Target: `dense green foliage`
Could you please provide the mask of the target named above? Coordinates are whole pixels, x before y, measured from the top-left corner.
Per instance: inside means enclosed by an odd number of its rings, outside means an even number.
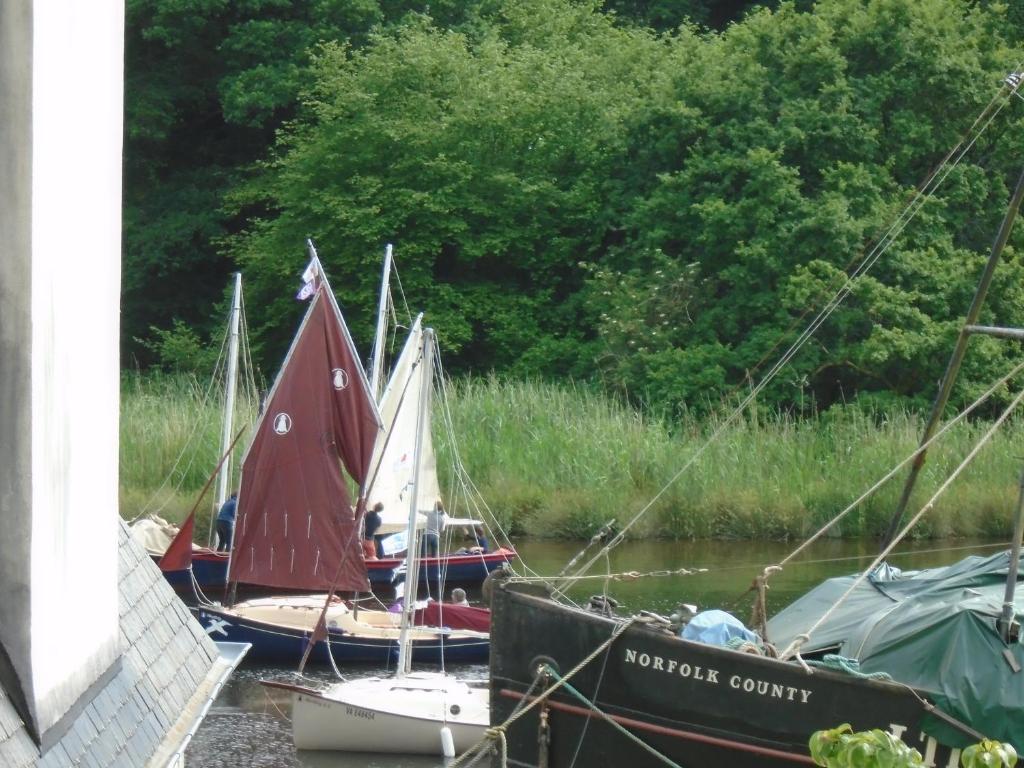
[[[313,235],[359,342],[368,342],[382,244],[394,241],[405,294],[437,329],[450,369],[594,381],[670,414],[699,411],[755,379],[840,284],[845,271],[894,217],[915,187],[967,130],[1019,58],[1005,6],[944,0],[824,0],[818,3],[687,3],[520,0],[430,3],[333,2],[134,0],[129,6],[125,333],[174,348],[173,317],[195,324],[218,298],[232,264],[245,270],[265,368],[274,369],[302,308],[293,301],[305,237]],[[1014,99],[849,299],[765,397],[773,407],[804,409],[857,399],[881,405],[930,393],[998,223],[1021,160],[1010,150],[1021,121]],[[1010,243],[985,321],[1008,325],[1024,323],[1024,279],[1017,235]],[[967,361],[965,398],[1007,364],[1006,346],[981,342]]]
[[[759,414],[732,426],[687,417],[676,433],[605,396],[585,388],[475,378],[456,381],[447,391],[448,408],[437,400],[434,429],[443,494],[454,503],[461,496],[451,471],[456,450],[482,498],[505,528],[515,533],[575,538],[588,536],[610,519],[624,522],[647,504],[704,447],[703,453],[653,504],[631,536],[667,538],[804,539],[913,451],[921,427],[920,418],[904,412],[876,420],[854,408],[837,408],[815,419],[797,419],[784,414]],[[192,377],[127,377],[122,391],[121,448],[121,509],[126,518],[151,509],[178,521],[190,507],[218,458],[220,405]],[[1017,424],[1006,427],[915,529],[916,537],[1009,537],[1024,426]],[[977,442],[986,425],[978,423],[956,429],[931,450],[915,500],[923,503]],[[834,535],[849,538],[881,535],[887,524],[901,485],[897,478],[841,522]],[[718,440],[705,447],[709,434],[721,430]],[[452,415],[451,431],[445,428],[444,409]]]

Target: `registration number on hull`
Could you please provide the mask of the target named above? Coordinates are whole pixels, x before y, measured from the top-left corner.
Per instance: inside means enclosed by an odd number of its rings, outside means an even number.
[[[369,720],[374,720],[376,716],[374,712],[346,705],[345,709],[345,713],[347,716]]]

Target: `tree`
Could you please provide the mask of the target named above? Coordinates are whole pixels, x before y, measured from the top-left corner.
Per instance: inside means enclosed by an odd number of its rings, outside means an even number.
[[[294,314],[279,280],[301,268],[297,253],[306,234],[315,233],[322,257],[360,338],[368,338],[380,255],[385,242],[394,241],[406,295],[427,314],[454,366],[559,374],[572,373],[591,330],[582,322],[579,292],[585,275],[577,263],[603,251],[615,213],[615,169],[625,161],[627,125],[665,51],[650,33],[619,28],[592,7],[549,0],[532,0],[503,6],[467,32],[439,30],[427,18],[409,18],[395,31],[376,35],[364,49],[326,44],[316,61],[314,85],[306,97],[304,118],[284,133],[273,161],[233,198],[241,211],[252,206],[270,211],[232,242],[232,253],[257,279],[260,305],[268,308],[264,329],[280,348],[291,329],[280,319]]]

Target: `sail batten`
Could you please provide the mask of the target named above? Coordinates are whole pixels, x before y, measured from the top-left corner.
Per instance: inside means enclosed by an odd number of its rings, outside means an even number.
[[[243,461],[241,490],[239,494],[236,551],[247,548],[252,552],[248,568],[236,568],[232,561],[230,580],[281,588],[310,589],[368,590],[368,581],[359,546],[357,502],[351,498],[342,467],[360,488],[365,484],[375,441],[380,430],[380,419],[340,312],[325,282],[317,289],[262,414],[253,442]],[[291,513],[307,516],[306,530],[287,524]],[[286,562],[274,564],[275,553],[282,547],[291,552],[292,567]],[[262,515],[262,525],[248,526],[247,520]],[[337,569],[338,581],[332,584]]]

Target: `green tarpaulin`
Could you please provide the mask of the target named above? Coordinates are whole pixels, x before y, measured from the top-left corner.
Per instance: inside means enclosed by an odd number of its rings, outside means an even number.
[[[995,627],[1001,611],[1010,554],[1005,552],[988,557],[972,556],[947,567],[904,573],[884,566],[863,583],[813,635],[801,651],[806,655],[828,651],[859,660],[862,672],[887,672],[896,680],[919,689],[942,710],[990,738],[1011,743],[1020,751],[1024,750],[1024,647],[1019,642],[1006,646]],[[853,583],[855,576],[831,578],[775,616],[768,624],[769,639],[780,649],[813,625]],[[946,743],[962,747],[975,741],[934,717],[924,730]],[[1014,607],[1019,621],[1024,610],[1024,596],[1019,585]]]

